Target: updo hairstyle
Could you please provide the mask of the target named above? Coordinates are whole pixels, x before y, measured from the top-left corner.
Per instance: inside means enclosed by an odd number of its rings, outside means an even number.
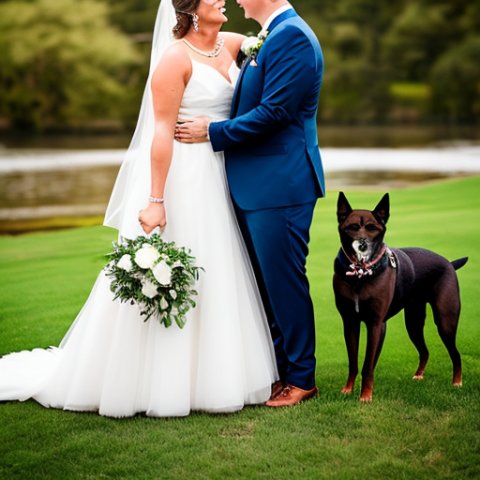
[[[200,0],[171,0],[176,13],[177,23],[173,29],[173,34],[176,39],[180,39],[184,37],[187,33],[192,25],[192,21],[193,15],[199,6]]]

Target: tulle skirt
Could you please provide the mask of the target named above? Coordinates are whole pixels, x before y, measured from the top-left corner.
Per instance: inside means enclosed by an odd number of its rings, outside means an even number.
[[[235,218],[225,178],[223,155],[212,151],[210,144],[188,145],[175,143],[175,150],[166,185],[165,198],[167,221],[164,237],[190,249],[204,270],[198,283],[197,307],[189,312],[186,326],[181,330],[175,323],[168,329],[153,318],[144,323],[137,306],[113,300],[108,278],[101,272],[83,308],[58,348],[38,349],[10,354],[0,359],[0,400],[24,400],[33,398],[44,406],[79,411],[97,411],[103,416],[124,417],[143,412],[150,416],[184,416],[195,410],[214,412],[230,412],[239,410],[246,404],[261,404],[269,397],[271,385],[277,378],[273,347],[265,316],[250,264]],[[138,235],[144,233],[138,226]]]

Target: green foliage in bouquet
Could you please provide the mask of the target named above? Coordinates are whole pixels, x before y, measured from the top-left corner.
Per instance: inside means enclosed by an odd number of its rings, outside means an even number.
[[[106,255],[109,261],[105,268],[106,275],[111,278],[111,289],[116,299],[133,304],[137,303],[141,308],[141,314],[145,316],[145,321],[155,315],[166,327],[170,327],[174,320],[179,327],[183,328],[186,322],[186,313],[197,304],[192,298],[198,293],[193,287],[198,278],[201,267],[195,266],[195,258],[185,248],[176,246],[174,242],[165,242],[157,233],[149,237],[141,236],[133,240],[125,239],[121,242],[113,242],[114,251]]]

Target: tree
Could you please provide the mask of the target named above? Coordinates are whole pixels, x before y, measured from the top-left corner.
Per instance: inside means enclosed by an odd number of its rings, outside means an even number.
[[[30,1],[8,1],[0,4],[0,62],[2,66],[0,77],[0,113],[9,118],[13,126],[40,129],[63,126],[70,127],[85,123],[94,118],[121,118],[129,107],[123,107],[130,97],[129,85],[133,83],[131,68],[138,61],[136,53],[129,39],[108,24],[108,7],[92,0],[34,0]]]
[[[400,80],[419,81],[425,81],[433,63],[448,45],[452,27],[451,21],[448,17],[448,7],[444,5],[430,5],[422,1],[409,3],[401,14],[396,18],[385,38],[386,61],[395,66],[396,77]]]
[[[433,89],[433,96],[432,111],[438,115],[446,115],[451,122],[474,121],[480,117],[480,36],[472,36],[449,50],[437,61],[432,70],[430,79]]]
[[[320,121],[347,122],[424,121],[433,118],[442,121],[478,121],[478,53],[475,38],[480,38],[480,1],[467,0],[293,0],[294,7],[309,23],[319,38],[325,55],[325,77],[320,104]],[[95,118],[134,123],[148,73],[151,35],[160,0],[0,0],[0,116],[9,117],[14,125],[26,125],[42,128],[64,126],[91,125]],[[228,22],[223,29],[246,33],[260,31],[255,21],[243,19],[243,11],[231,0],[227,4]]]

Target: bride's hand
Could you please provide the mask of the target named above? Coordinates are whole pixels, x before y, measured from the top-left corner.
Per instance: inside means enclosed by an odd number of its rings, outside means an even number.
[[[139,212],[139,216],[138,218],[139,222],[146,234],[150,234],[158,226],[162,231],[166,225],[166,216],[165,207],[163,203],[150,203],[147,207]]]
[[[175,130],[175,140],[184,143],[199,143],[208,142],[208,128],[211,121],[210,117],[202,116],[200,117],[196,117],[192,119],[177,123]]]

